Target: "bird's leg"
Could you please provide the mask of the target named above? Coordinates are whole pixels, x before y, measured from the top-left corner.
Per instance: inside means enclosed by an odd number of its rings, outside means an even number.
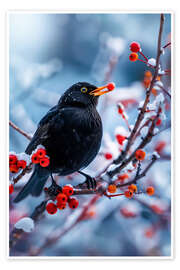
[[[46,190],[47,194],[51,197],[58,196],[56,195],[62,191],[62,188],[58,185],[57,185],[55,180],[54,179],[52,173],[51,175],[52,182],[51,184]]]
[[[82,175],[86,178],[85,182],[84,182],[78,186],[84,186],[82,185],[86,184],[88,189],[92,188],[93,189],[97,188],[96,187],[96,182],[95,178],[91,177],[91,176],[84,173],[85,172],[78,171],[78,173]]]

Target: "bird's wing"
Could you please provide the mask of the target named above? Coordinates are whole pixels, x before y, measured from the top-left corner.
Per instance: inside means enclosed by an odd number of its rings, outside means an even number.
[[[57,106],[54,106],[53,108],[49,110],[47,114],[42,118],[38,125],[38,127],[31,141],[27,147],[25,151],[27,154],[31,154],[34,149],[39,145],[42,144],[43,146],[43,142],[48,138],[49,127],[50,129],[52,121],[53,120],[55,116],[56,117],[58,113],[58,109]]]

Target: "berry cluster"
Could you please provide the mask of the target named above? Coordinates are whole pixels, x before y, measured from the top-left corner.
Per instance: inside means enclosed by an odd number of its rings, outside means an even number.
[[[29,160],[29,156],[24,153],[17,154],[13,152],[10,152],[9,157],[9,169],[11,173],[17,173],[20,171],[18,170],[24,169],[28,166],[30,162]]]
[[[129,188],[123,192],[125,193],[123,193],[112,195],[107,195],[106,193],[106,196],[111,197],[124,195],[125,197],[130,199],[132,198],[134,194],[138,194],[138,189],[136,185],[135,184],[131,184],[127,187]],[[117,189],[117,188],[116,184],[110,184],[107,189],[108,192],[112,194],[112,193],[116,193]],[[155,191],[154,187],[150,186],[146,188],[146,192],[149,196],[150,196],[154,195]],[[146,193],[144,192],[140,191],[140,193]]]
[[[44,146],[40,145],[36,148],[36,150],[32,152],[31,157],[31,159],[32,163],[36,164],[40,164],[40,166],[45,167],[49,166],[50,162],[50,160],[49,158],[46,154],[46,148],[45,150]]]
[[[62,192],[59,192],[55,199],[56,203],[50,202],[46,205],[46,211],[50,214],[52,215],[56,213],[58,209],[61,210],[65,209],[67,205],[72,209],[76,209],[78,207],[79,203],[77,199],[75,198],[69,197],[73,195],[74,191],[73,187],[70,185],[66,185],[62,188]]]

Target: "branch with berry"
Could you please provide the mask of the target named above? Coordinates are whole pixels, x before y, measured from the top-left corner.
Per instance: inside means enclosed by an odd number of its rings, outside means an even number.
[[[146,71],[144,78],[144,84],[146,92],[145,98],[137,109],[138,113],[134,126],[130,125],[124,105],[120,102],[116,103],[118,115],[123,119],[127,129],[121,127],[116,129],[115,137],[119,154],[114,158],[111,149],[100,153],[108,163],[105,167],[95,178],[97,186],[88,190],[85,185],[79,184],[75,186],[69,185],[60,186],[54,180],[51,186],[44,188],[45,199],[37,206],[29,218],[35,222],[41,218],[42,214],[46,211],[49,215],[53,215],[69,207],[72,211],[71,215],[63,227],[57,229],[45,239],[41,246],[33,250],[29,250],[29,255],[37,256],[42,253],[44,249],[59,241],[62,237],[83,220],[89,208],[97,202],[100,198],[105,197],[112,199],[114,197],[123,196],[128,199],[137,198],[143,193],[151,196],[155,194],[155,189],[152,185],[147,186],[145,191],[137,186],[137,182],[144,177],[145,177],[154,164],[158,159],[161,152],[164,147],[163,142],[159,143],[154,150],[155,152],[150,155],[150,162],[145,167],[144,164],[148,155],[144,149],[161,130],[157,132],[157,127],[161,126],[163,120],[165,120],[163,109],[164,103],[164,97],[161,92],[158,96],[157,91],[163,92],[169,98],[171,97],[170,93],[165,89],[161,81],[161,77],[170,74],[170,70],[162,70],[160,63],[160,56],[164,53],[162,52],[172,44],[169,42],[162,47],[161,44],[164,21],[164,15],[161,13],[156,59],[146,57],[142,51],[141,45],[137,42],[131,42],[130,47],[131,52],[129,59],[133,62],[138,61],[142,62],[152,69],[153,75],[150,71]],[[14,186],[24,175],[32,170],[33,164],[39,164],[44,167],[48,166],[51,161],[47,155],[44,146],[39,145],[31,155],[10,153],[9,158],[9,166],[11,179],[11,183],[9,189],[11,195],[14,191]],[[18,224],[12,231],[10,237],[10,248],[14,247],[17,242],[24,234],[24,226]],[[93,195],[90,201],[84,205],[80,205],[79,201],[74,195],[78,196],[83,195]],[[12,127],[28,139],[32,139],[29,135],[10,122],[11,127]],[[77,216],[70,223],[69,221],[74,212],[76,208],[80,208]],[[114,85],[109,83],[109,91],[114,90]],[[151,104],[151,94],[156,98]],[[139,54],[143,59],[139,59]],[[120,194],[118,190],[122,191]]]

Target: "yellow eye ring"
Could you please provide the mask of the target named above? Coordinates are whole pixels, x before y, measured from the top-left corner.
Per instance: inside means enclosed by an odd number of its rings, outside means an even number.
[[[89,90],[85,87],[83,87],[80,89],[82,93],[85,93]]]

